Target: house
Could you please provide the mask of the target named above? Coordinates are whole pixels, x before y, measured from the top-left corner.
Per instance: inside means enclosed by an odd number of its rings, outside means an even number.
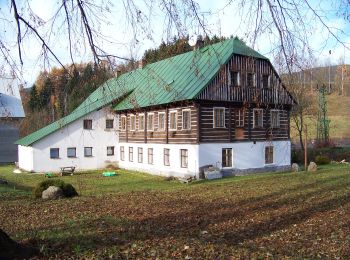
[[[19,90],[19,86],[18,82],[15,78],[9,77],[2,77],[0,80],[0,163],[12,163],[18,161],[18,155],[17,146],[15,143],[19,136],[19,126],[21,119],[25,117]]]
[[[207,46],[148,65],[109,80],[96,90],[75,110],[69,115],[19,140],[19,167],[31,171],[57,171],[64,166],[74,166],[78,169],[87,169],[102,168],[111,163],[116,164],[122,168],[142,171],[154,174],[179,176],[192,175],[199,175],[200,169],[209,165],[216,166],[228,173],[275,170],[283,170],[290,167],[291,155],[289,128],[289,112],[295,101],[284,87],[278,75],[268,59],[252,49],[236,38],[232,38],[212,45]]]

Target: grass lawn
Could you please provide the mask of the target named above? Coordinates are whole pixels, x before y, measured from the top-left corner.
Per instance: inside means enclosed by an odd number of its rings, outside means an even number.
[[[322,167],[315,173],[278,173],[226,178],[213,181],[197,181],[187,185],[140,173],[123,171],[116,177],[102,178],[98,172],[62,177],[65,181],[73,184],[82,195],[76,198],[47,201],[32,199],[30,190],[45,177],[29,174],[12,174],[12,167],[0,167],[0,178],[7,179],[10,183],[7,188],[0,187],[0,227],[14,239],[40,248],[43,258],[51,257],[66,258],[90,258],[151,259],[155,258],[166,259],[172,258],[183,259],[188,256],[193,259],[282,258],[316,258],[345,259],[350,256],[350,165],[330,165]]]

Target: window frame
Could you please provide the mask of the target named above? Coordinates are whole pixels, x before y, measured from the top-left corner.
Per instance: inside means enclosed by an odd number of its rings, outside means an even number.
[[[121,118],[120,125],[120,130],[122,131],[126,131],[126,127],[127,121],[126,119],[128,118],[124,115],[119,118]]]
[[[59,148],[50,148],[50,159],[60,159],[59,152]],[[55,151],[57,151],[57,156],[52,156],[52,152]]]
[[[264,153],[265,161],[265,165],[273,165],[274,163],[274,146],[272,145],[267,145],[266,147],[265,145]],[[271,156],[273,157],[270,157]]]
[[[259,108],[254,108],[253,111],[253,128],[263,128],[264,126],[264,110]],[[256,113],[254,113],[259,111],[261,111],[261,126],[260,124],[256,125],[256,120],[255,122]]]
[[[140,113],[139,115],[138,113],[138,131],[144,131],[145,129],[145,115],[144,113]],[[143,118],[143,123],[141,124],[141,118]],[[141,126],[143,127],[141,129],[140,125]]]
[[[263,74],[262,77],[261,81],[262,83],[262,88],[266,89],[270,89],[271,87],[271,75],[269,74]],[[264,82],[265,82],[264,80],[266,76],[267,78],[267,83],[266,81],[267,85],[265,86]]]
[[[169,111],[169,129],[167,130],[172,131],[176,131],[177,129],[177,110],[173,110]],[[175,114],[175,118],[174,121],[175,119],[174,124],[175,122],[174,126],[176,127],[172,128],[171,125],[172,127],[171,120],[171,114]]]
[[[114,156],[115,154],[115,146],[107,146],[107,156]],[[112,148],[112,154],[109,154],[108,151],[109,148]]]
[[[120,146],[120,159],[121,161],[125,161],[125,150],[124,146]]]
[[[163,162],[164,166],[170,166],[170,149],[168,148],[164,148],[163,151]]]
[[[92,119],[84,119],[83,122],[83,129],[86,130],[92,130]],[[89,121],[89,125],[88,123]]]
[[[151,113],[147,113],[147,131],[154,131],[154,112],[149,112]],[[150,124],[151,121],[151,123],[152,128],[149,128]],[[149,116],[150,117],[151,115],[152,119],[153,120],[150,120]]]
[[[84,157],[93,157],[93,147],[84,147]],[[87,155],[86,151],[88,150],[86,149],[90,149],[91,151],[91,155]]]
[[[128,152],[128,156],[129,162],[133,162],[133,158],[134,160],[133,155],[133,147],[129,147]]]
[[[187,109],[183,109],[182,112],[182,130],[191,130],[191,109],[189,108],[185,108]],[[188,128],[184,128],[184,121],[185,123],[184,113],[188,113]]]
[[[130,131],[136,131],[136,116],[134,114],[130,114]]]
[[[246,75],[246,83],[247,87],[256,87],[256,73],[252,72],[247,72]],[[249,85],[249,80],[248,80],[250,75],[252,75],[252,85]]]
[[[114,119],[107,118],[105,121],[105,129],[109,130],[114,128]],[[109,123],[112,122],[111,127],[110,127]]]
[[[229,79],[228,77],[229,82],[229,86],[238,87],[242,86],[241,85],[240,75],[240,71],[234,70],[229,70]],[[236,77],[234,76],[235,74],[236,76]]]
[[[231,148],[222,148],[222,163],[221,161],[222,168],[233,168],[233,149]],[[226,151],[230,151],[231,154],[228,158],[228,154],[227,156]],[[226,163],[224,167],[224,159],[223,161],[224,155],[224,150],[225,152],[225,163]],[[226,159],[229,159],[230,164],[226,165],[227,164]]]
[[[166,126],[165,124],[167,123],[165,122],[166,120],[165,112],[158,112],[158,131],[165,131]],[[164,127],[160,128],[160,124],[161,120],[160,119],[160,115],[164,116],[163,117],[163,126]]]
[[[148,154],[148,164],[152,164],[152,166],[154,162],[153,157],[154,156],[154,152],[153,148],[148,148],[148,152],[147,150]]]
[[[188,149],[180,149],[180,164],[181,168],[188,168]]]
[[[237,127],[244,127],[245,123],[245,110],[246,109],[242,108],[238,110]]]
[[[225,119],[226,108],[224,107],[213,107],[213,128],[226,128],[226,117]],[[223,110],[223,126],[217,126],[216,123],[216,115],[215,111],[218,110]]]
[[[67,147],[67,158],[77,158],[76,153],[76,147]],[[68,151],[71,149],[74,149],[74,156],[70,156]]]
[[[276,109],[271,109],[270,112],[270,124],[271,128],[280,128],[280,110]],[[274,123],[272,115],[274,114],[272,113],[277,113],[276,121],[275,123],[277,124],[272,124]]]
[[[143,163],[143,148],[142,147],[138,147],[138,163]]]

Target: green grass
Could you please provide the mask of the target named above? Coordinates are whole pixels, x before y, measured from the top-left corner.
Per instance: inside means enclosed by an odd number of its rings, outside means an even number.
[[[273,258],[312,259],[319,258],[346,259],[350,254],[350,165],[326,165],[320,167],[316,173],[271,173],[227,178],[211,181],[196,181],[189,184],[182,184],[176,181],[166,181],[162,178],[140,173],[123,171],[117,177],[103,178],[100,171],[63,177],[64,181],[77,185],[81,182],[82,195],[74,198],[49,201],[35,200],[30,194],[28,188],[33,187],[45,177],[31,174],[13,174],[11,167],[0,167],[0,178],[4,178],[11,182],[10,188],[1,188],[0,211],[1,227],[15,239],[40,248],[43,258],[64,258],[171,259],[184,259],[187,255],[193,259],[252,258],[258,259]]]

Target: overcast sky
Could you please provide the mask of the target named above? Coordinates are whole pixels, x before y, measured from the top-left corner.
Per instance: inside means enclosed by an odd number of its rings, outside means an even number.
[[[103,40],[99,39],[99,42],[107,52],[120,56],[127,57],[140,58],[145,50],[149,48],[154,48],[160,44],[162,40],[166,40],[166,28],[164,28],[164,14],[159,10],[154,12],[150,23],[144,23],[145,28],[152,32],[146,33],[138,33],[137,42],[133,36],[132,29],[125,21],[125,15],[120,5],[116,4],[110,7],[111,13],[105,13],[105,17],[101,16],[101,25],[98,30],[107,37]],[[263,35],[256,40],[254,47],[249,39],[249,31],[250,25],[246,24],[246,20],[241,18],[247,17],[245,11],[241,9],[237,5],[233,4],[226,6],[227,0],[202,0],[198,2],[201,8],[200,15],[205,18],[205,23],[211,35],[215,34],[220,36],[226,36],[235,35],[246,40],[248,44],[273,61],[271,51],[274,47],[275,39],[271,41],[272,35]],[[321,25],[320,23],[314,22],[310,25],[310,35],[309,40],[315,56],[321,65],[330,60],[332,64],[338,64],[340,58],[344,57],[346,63],[350,63],[349,51],[333,39],[329,40],[329,35]],[[39,59],[41,46],[38,41],[32,38],[29,38],[23,42],[23,77],[26,82],[28,87],[32,85],[40,70],[45,68],[41,59]],[[320,1],[321,5],[316,5],[319,1],[314,0],[310,2],[316,7],[327,11],[322,14],[328,26],[337,28],[343,31],[340,35],[341,40],[350,44],[350,29],[348,24],[332,10],[333,7],[328,6],[328,1]],[[66,44],[67,36],[58,31],[53,31],[50,36],[50,46],[56,53],[59,58],[66,64],[71,62],[68,48]],[[39,0],[31,0],[30,6],[34,13],[44,21],[47,21],[51,19],[57,7],[57,1]],[[0,37],[3,39],[11,39],[10,44],[10,51],[12,56],[16,58],[18,57],[15,40],[16,26],[13,22],[9,23],[0,19],[0,24],[2,23],[2,29]],[[84,62],[92,59],[88,49],[80,48],[76,50],[78,58],[74,62]],[[0,1],[1,15],[7,18],[9,10],[9,3]],[[200,30],[188,24],[184,24],[185,29],[190,34],[203,34]],[[53,60],[51,66],[58,65]],[[329,50],[333,51],[330,56]],[[44,31],[46,26],[42,26]]]

